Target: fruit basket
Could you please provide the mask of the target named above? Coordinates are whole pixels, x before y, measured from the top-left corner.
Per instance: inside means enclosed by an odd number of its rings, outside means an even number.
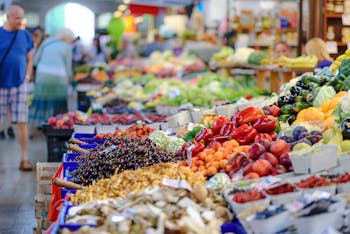
[[[337,157],[335,156],[337,153],[337,146],[331,145],[322,145],[310,148],[290,153],[290,157],[295,173],[300,174],[309,174],[332,168],[337,166]]]

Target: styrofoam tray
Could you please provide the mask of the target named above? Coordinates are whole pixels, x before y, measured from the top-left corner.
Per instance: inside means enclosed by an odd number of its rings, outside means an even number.
[[[222,115],[226,117],[230,117],[236,112],[237,112],[238,108],[237,110],[237,104],[228,104],[226,105],[216,106],[215,108],[215,112],[220,115]]]
[[[292,202],[296,200],[297,198],[301,196],[302,192],[300,190],[296,190],[296,191],[288,193],[281,194],[275,195],[270,195],[265,192],[266,196],[268,196],[270,199],[272,204],[278,206],[283,204],[287,204]]]
[[[191,122],[191,116],[190,111],[182,111],[178,113],[167,118],[168,126],[171,128],[173,128],[187,124],[190,122]]]
[[[294,224],[299,234],[317,234],[321,233],[330,227],[336,228],[339,224],[339,223],[342,218],[341,213],[337,212],[327,212],[329,213],[324,213],[307,217],[299,217],[294,219]]]
[[[74,124],[74,131],[75,133],[86,134],[94,134],[95,132],[95,125],[88,125],[78,124]]]
[[[314,148],[314,147],[299,151],[290,153],[290,158],[294,169],[294,173],[307,174],[313,173],[328,169],[333,168],[337,166],[337,156],[336,158],[337,150],[337,146],[329,145],[321,145]],[[316,152],[314,151],[316,148]]]
[[[348,172],[350,169],[350,152],[343,152],[345,153],[341,153],[337,154],[338,162],[337,171]]]
[[[248,220],[248,222],[250,226],[254,233],[255,234],[260,234],[275,233],[284,229],[291,225],[290,224],[290,223],[293,217],[288,211],[285,211],[281,213],[268,218],[263,220],[258,220],[252,219],[254,220]]]
[[[348,183],[340,183],[336,184],[336,189],[338,194],[341,193],[346,193],[350,192],[350,182],[346,182]]]
[[[96,126],[96,130],[97,134],[102,134],[113,133],[115,130],[117,126],[117,124],[97,124]]]

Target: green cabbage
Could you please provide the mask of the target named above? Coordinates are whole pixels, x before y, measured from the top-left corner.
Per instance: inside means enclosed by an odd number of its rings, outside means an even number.
[[[336,93],[333,87],[325,85],[321,87],[313,102],[313,106],[318,108],[321,107],[324,102],[329,99],[333,98],[336,94]]]

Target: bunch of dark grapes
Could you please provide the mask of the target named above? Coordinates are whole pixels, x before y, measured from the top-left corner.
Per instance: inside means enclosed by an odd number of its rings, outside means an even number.
[[[150,139],[134,138],[116,138],[107,140],[103,145],[88,153],[77,157],[77,161],[80,161],[78,169],[73,173],[74,177],[74,182],[84,185],[88,185],[95,181],[105,178],[111,177],[117,169],[119,173],[125,170],[134,170],[164,162],[176,162],[184,159],[183,156],[172,153],[156,146]]]

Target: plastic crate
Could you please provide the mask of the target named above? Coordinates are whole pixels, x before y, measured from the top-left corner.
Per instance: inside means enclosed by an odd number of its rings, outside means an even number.
[[[47,136],[47,152],[48,162],[61,162],[63,154],[67,152],[66,144],[69,140],[69,137]]]
[[[90,107],[91,103],[91,102],[90,98],[86,95],[86,92],[84,92],[78,91],[77,94],[77,102],[78,110],[83,112],[87,112]]]
[[[47,136],[47,137],[51,136],[60,137],[69,137],[73,134],[74,130],[72,129],[56,129],[51,126],[51,125],[44,123],[42,126],[42,130],[43,134]]]
[[[103,143],[107,140],[103,138],[102,139],[100,138],[76,138],[79,140],[84,142],[88,144],[95,144],[100,145],[105,144]]]
[[[62,188],[62,199],[65,199],[66,195],[69,194],[75,194],[76,192],[76,190],[72,189]]]
[[[79,147],[85,149],[94,149],[99,145],[97,144],[93,143],[91,144],[79,144]]]
[[[70,208],[75,207],[70,205],[64,205],[62,209],[59,218],[59,229],[67,228],[68,229],[73,232],[76,231],[82,227],[87,225],[93,227],[96,225],[82,224],[67,224],[66,221],[66,217]]]
[[[73,164],[69,166],[66,167],[68,168],[65,168],[63,172],[63,176],[65,179],[71,177],[72,177],[71,174],[72,172],[78,169],[79,165],[77,164]]]
[[[79,162],[75,160],[77,156],[81,155],[83,153],[65,153],[63,156],[63,170],[65,170],[69,168],[75,168],[77,167]]]
[[[75,133],[72,133],[71,137],[74,138],[78,139],[85,138],[94,138],[96,134],[89,134],[77,133],[73,132]]]

